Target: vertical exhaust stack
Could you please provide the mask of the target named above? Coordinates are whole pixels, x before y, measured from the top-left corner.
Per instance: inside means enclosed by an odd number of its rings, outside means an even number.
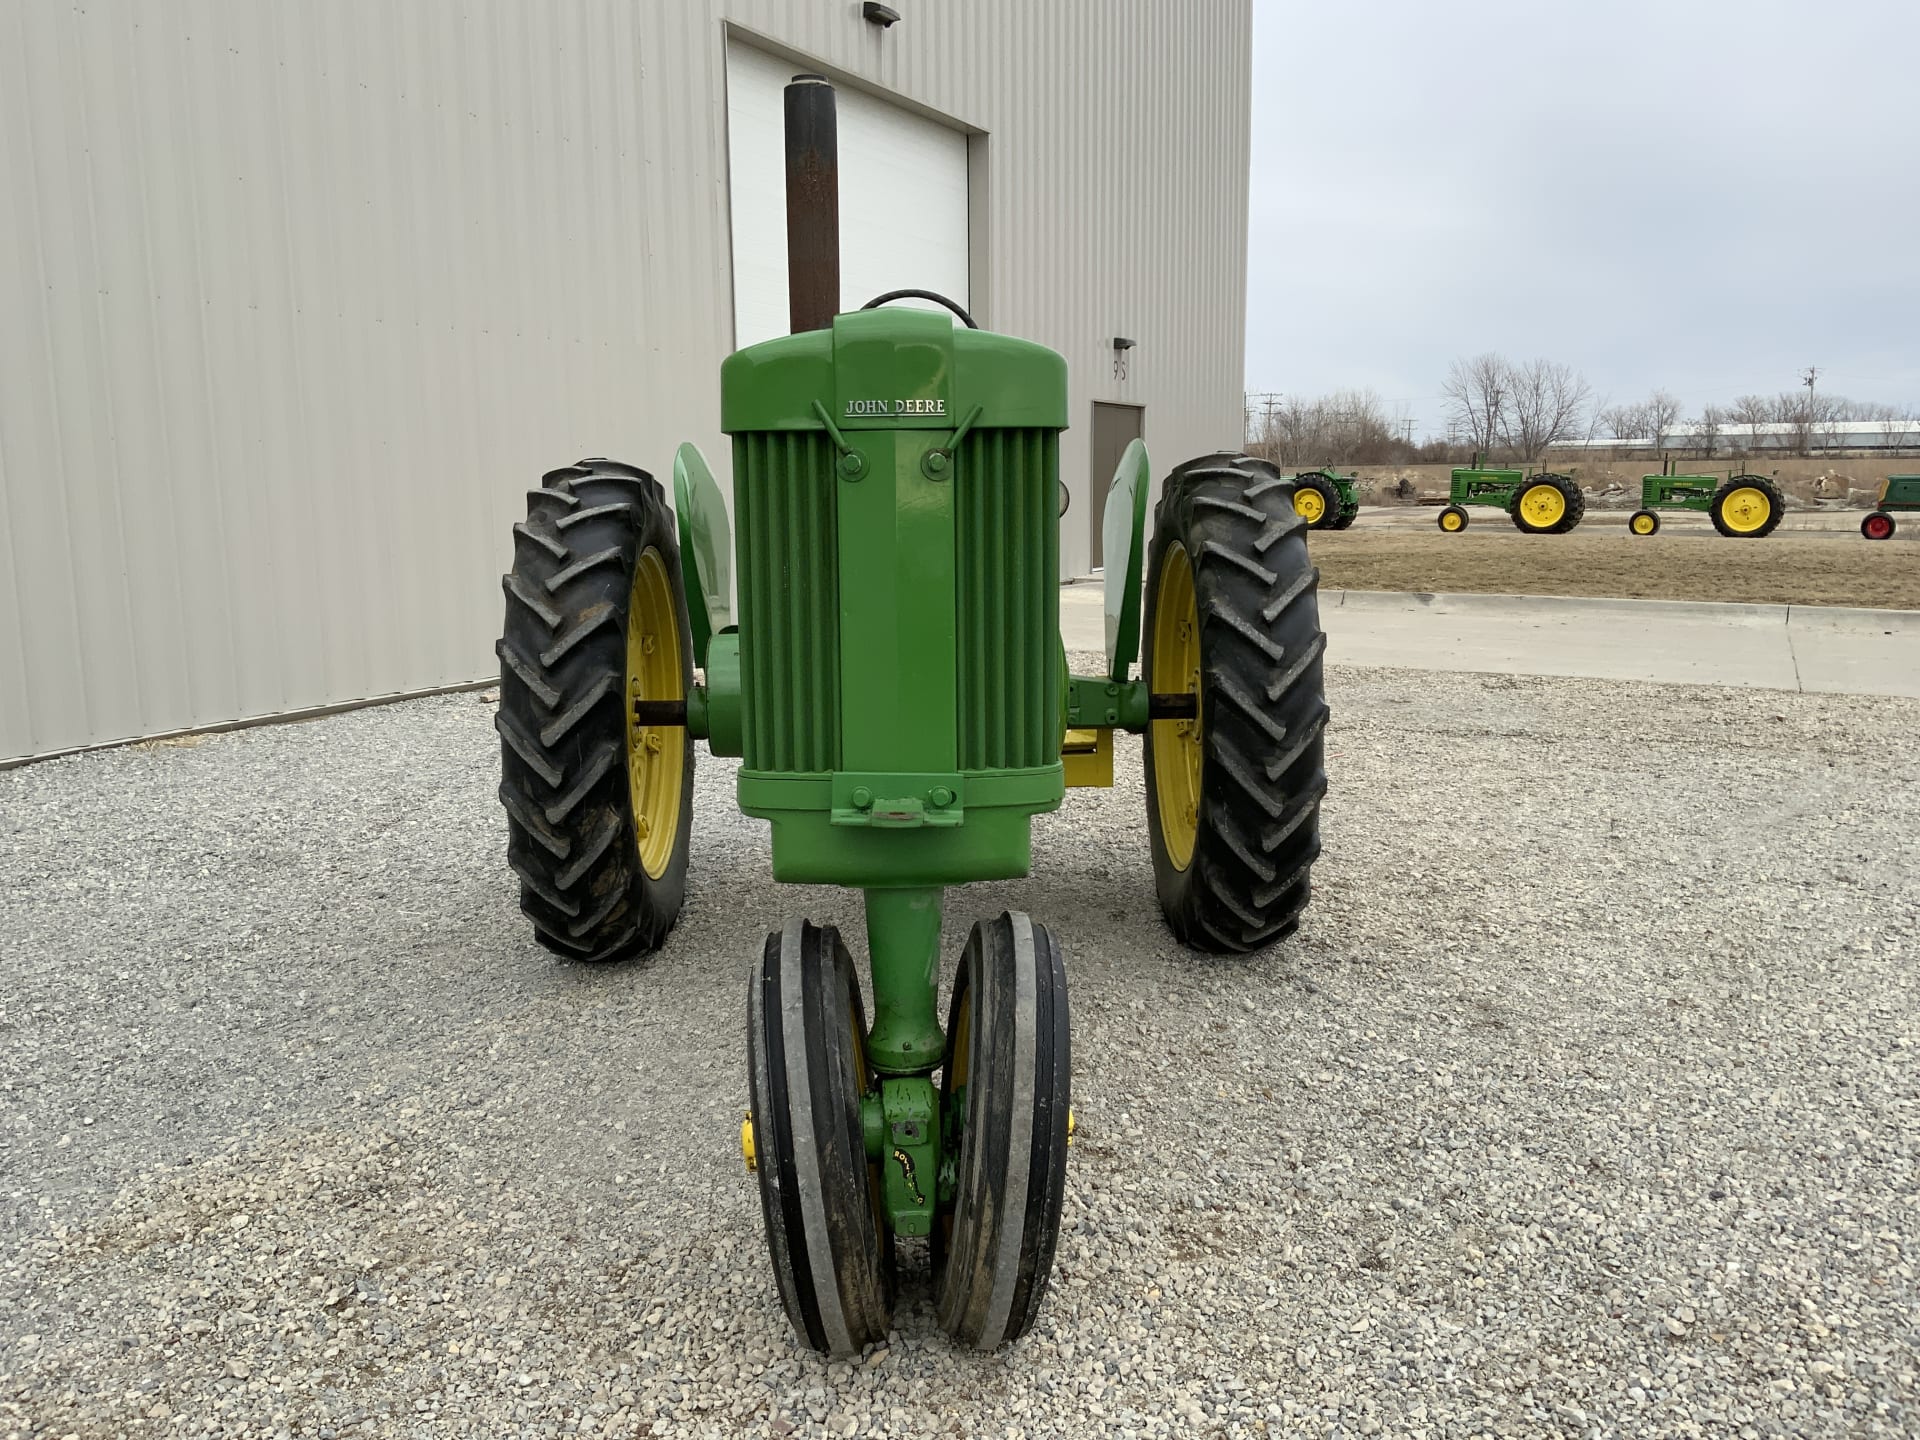
[[[840,305],[837,126],[834,89],[823,75],[796,75],[784,89],[784,121],[790,328],[793,333],[830,327]]]

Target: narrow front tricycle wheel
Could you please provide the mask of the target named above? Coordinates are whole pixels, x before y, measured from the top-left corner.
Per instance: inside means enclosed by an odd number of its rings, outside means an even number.
[[[1062,951],[1045,927],[1016,912],[973,926],[955,981],[940,1110],[948,1125],[947,1151],[956,1155],[954,1194],[934,1229],[938,1319],[949,1336],[985,1351],[1023,1336],[1035,1320],[1051,1276],[1063,1198],[1069,1128],[1070,1050],[1066,975]]]
[[[746,1141],[759,1184],[769,1255],[787,1315],[797,1336],[814,1349],[832,1355],[854,1354],[887,1334],[893,1295],[892,1241],[883,1220],[881,1180],[866,1151],[860,1102],[871,1082],[864,1051],[865,1017],[851,959],[836,930],[796,921],[769,937],[750,987],[749,1045],[751,1102]]]

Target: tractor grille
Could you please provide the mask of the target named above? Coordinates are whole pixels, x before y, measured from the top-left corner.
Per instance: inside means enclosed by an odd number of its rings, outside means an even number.
[[[837,769],[840,755],[835,451],[827,436],[818,432],[755,432],[738,435],[734,442],[735,507],[738,543],[744,761],[747,768],[764,771],[825,772]]]
[[[964,441],[955,465],[958,770],[1018,769],[1050,765],[1058,761],[1061,700],[1058,658],[1057,519],[1058,432],[1043,429],[977,430]],[[755,771],[819,773],[841,768],[840,700],[835,449],[819,432],[747,432],[734,437],[734,460],[745,765]]]
[[[1058,634],[1057,534],[1058,432],[1040,429],[990,429],[974,431],[962,444],[955,471],[958,662],[957,691],[959,768],[963,770],[1027,768],[1056,763],[1060,746],[1061,682],[1055,651]]]

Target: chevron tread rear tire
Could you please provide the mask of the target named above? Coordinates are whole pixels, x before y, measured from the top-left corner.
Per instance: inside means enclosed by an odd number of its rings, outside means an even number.
[[[1177,802],[1191,790],[1177,763],[1192,754],[1176,719],[1150,721],[1146,757],[1149,826],[1157,895],[1172,933],[1190,947],[1225,953],[1254,950],[1293,933],[1311,897],[1311,867],[1320,853],[1319,808],[1326,789],[1323,736],[1328,713],[1321,670],[1325,639],[1317,618],[1317,573],[1308,556],[1305,523],[1294,511],[1290,486],[1270,464],[1250,457],[1218,454],[1188,462],[1169,476],[1155,517],[1144,628],[1149,686],[1156,696],[1198,686],[1199,765],[1197,795],[1184,831]],[[1175,580],[1183,556],[1192,573],[1192,613],[1198,620],[1198,681],[1173,673],[1160,630],[1162,589],[1185,600]]]
[[[503,668],[496,727],[503,741],[499,797],[508,814],[508,860],[521,881],[521,905],[542,945],[568,958],[607,962],[655,950],[671,930],[683,904],[691,820],[693,744],[683,740],[676,830],[661,875],[649,875],[642,861],[628,776],[628,628],[644,622],[678,627],[682,699],[690,688],[692,646],[673,519],[661,487],[648,473],[603,458],[552,471],[528,498],[527,520],[514,526],[514,568],[504,576],[505,620],[497,651]],[[648,552],[656,553],[672,598],[672,616],[633,615],[636,569]]]
[[[1765,538],[1777,528],[1784,516],[1784,501],[1781,491],[1772,480],[1757,475],[1739,474],[1732,477],[1718,488],[1710,503],[1709,518],[1722,537],[1752,539]],[[1742,489],[1755,490],[1765,497],[1768,508],[1766,516],[1757,529],[1742,530],[1729,523],[1726,514],[1727,501]]]
[[[1302,514],[1310,530],[1339,528],[1341,504],[1337,487],[1327,475],[1317,471],[1298,474],[1294,478],[1296,512]],[[1300,510],[1302,493],[1317,497],[1318,504],[1312,506],[1312,519]]]

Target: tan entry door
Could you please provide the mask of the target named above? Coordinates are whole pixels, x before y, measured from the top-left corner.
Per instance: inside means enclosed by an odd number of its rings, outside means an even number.
[[[1091,476],[1089,489],[1090,567],[1099,568],[1103,565],[1102,524],[1106,501],[1114,472],[1129,442],[1143,437],[1144,407],[1094,401],[1091,443]]]

